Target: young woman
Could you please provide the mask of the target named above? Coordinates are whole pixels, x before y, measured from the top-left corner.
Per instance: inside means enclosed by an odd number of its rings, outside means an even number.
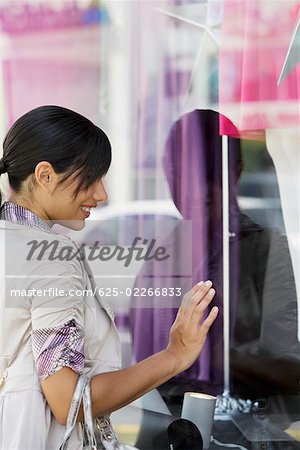
[[[125,405],[189,367],[200,354],[208,331],[217,316],[218,308],[213,308],[205,320],[200,320],[214,295],[211,282],[199,283],[185,295],[170,333],[169,343],[164,350],[126,369],[120,369],[120,351],[118,335],[109,306],[99,295],[84,294],[96,286],[86,259],[74,257],[78,252],[77,245],[64,235],[58,235],[51,230],[53,223],[61,223],[77,230],[82,228],[91,208],[108,199],[103,180],[111,161],[111,146],[104,132],[80,114],[59,106],[42,106],[27,113],[15,122],[5,138],[3,156],[0,162],[0,174],[7,172],[11,190],[9,200],[2,205],[0,212],[0,239],[5,248],[1,264],[0,318],[1,322],[0,345],[0,450],[59,450],[72,396],[79,374],[87,373],[91,379],[92,408],[94,417],[103,416]],[[72,434],[69,445],[72,450],[82,449],[82,426],[83,412],[81,406],[77,424]],[[28,252],[33,243],[44,245],[43,257],[39,252]],[[53,241],[60,256],[67,247],[71,257],[53,257]]]

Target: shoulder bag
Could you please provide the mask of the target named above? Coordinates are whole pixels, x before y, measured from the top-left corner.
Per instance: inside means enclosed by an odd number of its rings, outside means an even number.
[[[67,450],[68,446],[68,441],[75,426],[81,402],[83,400],[84,420],[81,424],[83,429],[84,440],[83,443],[83,450],[125,450],[126,448],[123,444],[119,442],[117,436],[112,427],[108,416],[101,417],[93,419],[91,403],[90,380],[87,375],[83,374],[78,379],[74,392],[69,411],[68,416],[65,433],[62,443],[59,450]]]

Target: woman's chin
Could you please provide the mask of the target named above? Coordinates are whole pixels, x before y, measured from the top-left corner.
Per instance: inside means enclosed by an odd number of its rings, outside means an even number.
[[[77,231],[78,231],[82,230],[85,226],[85,222],[86,221],[77,219],[78,220],[60,220],[58,223],[63,226],[70,229]]]

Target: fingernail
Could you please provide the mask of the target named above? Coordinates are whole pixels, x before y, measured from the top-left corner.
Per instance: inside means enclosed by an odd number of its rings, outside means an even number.
[[[215,290],[214,289],[210,289],[209,294],[211,296],[213,296],[215,294]]]
[[[203,284],[208,287],[212,285],[212,282],[209,280],[208,280]]]
[[[203,283],[205,282],[201,281],[196,284],[199,286],[203,285]]]

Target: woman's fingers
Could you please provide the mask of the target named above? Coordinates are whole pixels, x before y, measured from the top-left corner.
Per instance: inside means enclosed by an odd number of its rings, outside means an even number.
[[[198,322],[200,318],[199,314],[204,311],[212,299],[215,292],[212,288],[211,290],[212,283],[209,279],[205,282],[201,282],[194,286],[185,296],[182,304],[182,308],[185,312],[187,319],[191,320],[195,313],[195,308],[197,315]],[[199,305],[201,306],[199,310]]]
[[[200,326],[199,331],[200,329],[200,334],[205,338],[211,326],[215,320],[218,314],[219,310],[219,308],[215,306],[214,306],[207,317]]]
[[[191,306],[196,303],[197,304],[200,300],[204,293],[205,294],[208,289],[212,284],[210,280],[208,280],[205,282],[201,281],[192,287],[192,289],[185,294],[182,301],[181,307],[183,308],[187,308]]]
[[[197,292],[203,284],[203,280],[192,287],[192,289],[185,294],[182,301],[181,306],[184,309],[190,306],[194,294],[197,293]]]
[[[206,294],[201,300],[195,307],[191,313],[191,315],[190,319],[192,324],[194,325],[198,325],[202,318],[205,311],[211,302],[215,294],[215,290],[211,287],[207,292]]]

